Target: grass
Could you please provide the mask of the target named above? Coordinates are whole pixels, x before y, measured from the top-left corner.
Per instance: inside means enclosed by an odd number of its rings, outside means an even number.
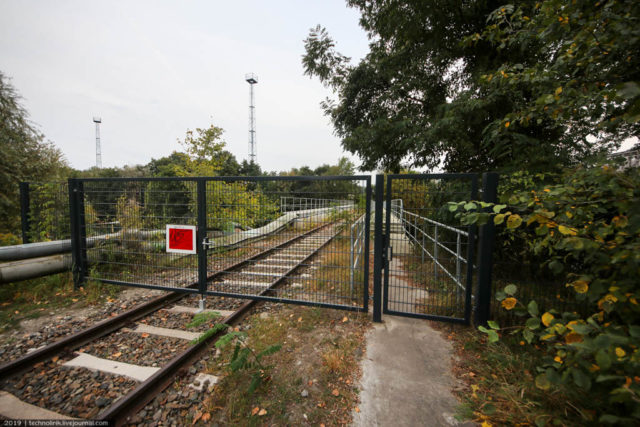
[[[6,284],[0,286],[0,333],[16,328],[22,320],[37,318],[43,315],[47,315],[53,311],[71,307],[78,308],[100,303],[106,299],[115,297],[119,291],[119,287],[105,284],[90,280],[85,287],[74,291],[73,281],[71,273],[65,272],[40,278]]]
[[[211,395],[203,403],[202,411],[211,414],[211,421],[226,425],[290,425],[311,424],[340,425],[348,423],[357,403],[358,393],[354,385],[359,375],[359,363],[363,350],[364,333],[370,323],[365,315],[346,313],[342,311],[295,306],[279,307],[267,317],[255,315],[249,319],[248,345],[257,353],[273,345],[282,344],[281,350],[263,359],[263,363],[266,367],[262,384],[252,393],[248,393],[252,375],[246,371],[231,372],[227,366],[233,346],[226,348],[209,366],[210,373],[223,376]],[[308,398],[301,395],[305,389],[308,393]]]
[[[492,344],[487,343],[484,335],[469,328],[454,327],[437,324],[437,328],[447,330],[449,339],[453,340],[458,359],[454,368],[455,375],[464,382],[464,388],[457,393],[462,403],[459,408],[459,419],[472,419],[492,425],[532,425],[536,426],[555,425],[559,426],[596,425],[595,412],[588,410],[593,405],[592,398],[575,390],[567,388],[557,388],[545,391],[539,389],[535,386],[534,379],[537,374],[536,367],[543,354],[532,346],[524,346],[513,337],[503,336],[500,342]]]

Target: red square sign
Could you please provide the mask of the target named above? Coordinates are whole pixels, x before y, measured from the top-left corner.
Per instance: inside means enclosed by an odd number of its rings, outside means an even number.
[[[166,225],[166,251],[169,252],[177,253],[196,254],[196,227],[188,225]]]

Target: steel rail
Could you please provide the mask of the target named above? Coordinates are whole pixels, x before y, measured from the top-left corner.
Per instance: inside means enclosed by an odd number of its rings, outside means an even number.
[[[98,420],[107,421],[116,426],[121,426],[129,422],[129,418],[143,408],[168,386],[172,384],[175,376],[198,360],[202,354],[210,348],[226,331],[219,332],[193,345],[170,361],[163,367],[133,390],[99,414]],[[272,291],[298,269],[307,261],[316,255],[319,251],[336,237],[341,232],[339,231],[291,268],[276,279],[258,295],[263,296]],[[233,313],[224,319],[222,323],[229,325],[233,325],[240,321],[248,312],[251,308],[260,302],[259,300],[249,300]]]
[[[130,323],[184,297],[185,293],[179,292],[177,287],[175,292],[167,295],[163,295],[116,316],[99,322],[83,330],[66,336],[61,339],[25,355],[15,360],[0,365],[0,381],[23,372],[37,363],[48,359],[61,352],[73,350],[87,343],[113,332]],[[326,224],[303,233],[278,245],[248,257],[224,269],[218,271],[207,277],[209,281],[219,276],[233,271],[244,266],[253,260],[257,259],[307,236],[327,226]],[[194,288],[198,286],[197,282],[189,285],[185,288]]]

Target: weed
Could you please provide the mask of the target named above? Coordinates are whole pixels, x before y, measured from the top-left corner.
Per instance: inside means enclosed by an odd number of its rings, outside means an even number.
[[[268,377],[266,373],[268,368],[261,363],[263,357],[276,353],[281,349],[282,345],[280,344],[271,345],[259,352],[254,351],[246,342],[247,333],[236,331],[231,331],[219,339],[216,343],[217,349],[222,349],[232,343],[236,343],[229,364],[230,370],[234,373],[241,371],[246,371],[250,373],[251,377],[251,381],[247,391],[251,395],[260,385]]]
[[[197,327],[203,324],[221,317],[221,313],[214,311],[208,312],[203,312],[196,314],[193,318],[191,322],[186,325],[187,328],[192,328]]]

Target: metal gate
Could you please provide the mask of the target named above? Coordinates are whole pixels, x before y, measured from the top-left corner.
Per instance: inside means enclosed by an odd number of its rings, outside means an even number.
[[[488,304],[486,288],[490,285],[490,257],[492,234],[485,225],[480,241],[483,261],[476,257],[479,242],[475,225],[464,226],[448,208],[448,202],[478,200],[478,174],[434,174],[412,175],[387,175],[384,202],[382,196],[383,180],[376,180],[374,294],[382,294],[382,313],[467,324],[471,321],[472,303],[475,298],[476,316],[481,322],[485,309],[478,304]],[[487,200],[495,201],[495,190],[483,185],[483,197]],[[374,305],[374,320],[380,320],[380,305]],[[475,292],[474,296],[474,283],[480,283]],[[476,282],[482,276],[483,283]],[[494,174],[485,175],[484,183],[487,175],[495,178]]]
[[[134,286],[200,295],[201,300],[208,296],[266,300],[367,312],[369,305],[369,256],[372,188],[370,176],[334,176],[322,177],[93,178],[69,180],[69,206],[74,278],[77,285],[93,280],[117,285]],[[477,323],[485,323],[489,314],[493,225],[463,226],[448,208],[448,202],[479,200],[496,202],[497,174],[484,173],[481,189],[478,174],[388,175],[385,183],[383,175],[376,175],[373,290],[374,321],[381,321],[382,313],[469,324],[474,310]],[[186,249],[166,247],[170,234],[188,236]]]
[[[200,295],[201,301],[207,295],[312,305],[356,311],[368,311],[369,245],[371,176],[326,177],[221,177],[187,178],[105,178],[68,180],[75,280],[79,286],[89,280],[119,285],[141,287]],[[177,242],[174,249],[170,244],[172,237]]]

